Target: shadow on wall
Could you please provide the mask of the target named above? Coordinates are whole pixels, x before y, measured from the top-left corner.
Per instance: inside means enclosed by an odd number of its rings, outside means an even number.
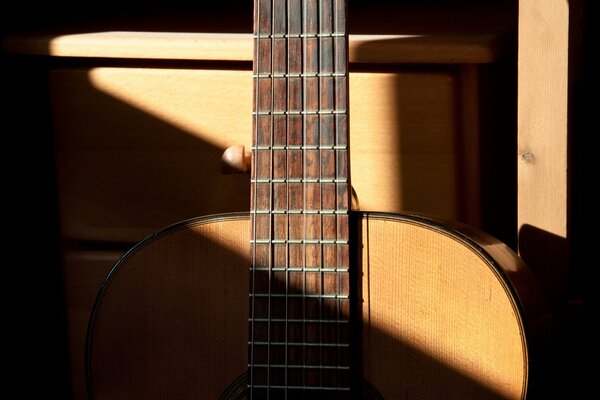
[[[353,123],[351,138],[363,143],[362,136],[369,134],[368,140],[364,140],[366,151],[376,145],[386,150],[369,156],[366,162],[374,163],[373,159],[385,158],[389,178],[396,190],[379,190],[378,197],[382,203],[388,198],[386,211],[407,211],[427,213],[451,220],[462,221],[489,232],[515,248],[516,243],[515,142],[515,112],[514,105],[516,82],[510,63],[515,61],[510,40],[501,34],[478,35],[443,35],[433,30],[434,34],[424,34],[427,30],[415,30],[416,34],[365,41],[354,48],[351,56],[358,62],[350,67],[360,70],[362,62],[372,61],[376,54],[392,54],[389,58],[407,60],[401,65],[396,65],[388,71],[379,71],[371,80],[382,87],[368,88],[378,96],[369,97],[369,93],[352,92],[352,96],[368,99],[369,108],[365,118]],[[381,181],[381,168],[370,169],[370,182]],[[366,105],[350,103],[353,111]],[[354,73],[353,79],[363,79],[359,73]],[[378,135],[370,134],[371,129],[377,129]]]
[[[567,286],[569,251],[569,244],[566,238],[553,234],[533,226],[526,224],[521,227],[519,234],[519,253],[521,257],[534,272],[544,291],[547,298],[553,309],[564,303],[566,294]]]
[[[527,224],[524,224],[519,231],[519,254],[534,273],[543,290],[553,316],[552,334],[541,343],[542,347],[535,349],[535,363],[538,367],[533,378],[535,383],[531,388],[532,399],[550,398],[558,395],[566,397],[585,397],[586,375],[583,358],[588,349],[586,347],[589,342],[585,328],[582,324],[585,311],[582,304],[568,304],[570,286],[573,282],[572,271],[569,270],[570,246],[568,239]],[[547,385],[549,381],[557,382],[553,385]]]

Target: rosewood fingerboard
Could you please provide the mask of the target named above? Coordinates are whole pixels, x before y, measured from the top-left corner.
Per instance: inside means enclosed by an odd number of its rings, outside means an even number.
[[[253,136],[251,186],[251,223],[252,263],[250,274],[248,398],[298,398],[314,394],[319,398],[346,398],[350,389],[349,216],[349,187],[346,5],[344,0],[255,0],[254,33],[255,38]]]

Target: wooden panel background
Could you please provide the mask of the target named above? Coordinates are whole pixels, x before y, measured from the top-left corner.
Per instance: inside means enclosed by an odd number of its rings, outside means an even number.
[[[530,264],[545,268],[551,265],[564,266],[564,259],[554,255],[563,253],[568,222],[566,185],[568,172],[567,155],[567,143],[568,107],[565,88],[568,73],[567,62],[570,8],[576,1],[519,0],[519,45],[520,49],[519,60],[519,223],[521,255],[528,259]],[[177,58],[188,59],[191,49],[202,48],[204,58],[207,50],[192,37],[186,36],[184,46],[172,46],[177,35],[166,36],[162,33],[145,35],[114,33],[86,36],[74,35],[52,35],[40,41],[40,35],[31,35],[28,40],[3,38],[3,50],[10,54],[51,55],[70,63],[76,57],[92,56],[114,58],[119,53],[121,57],[170,59]],[[152,229],[148,226],[143,228],[118,225],[126,218],[146,213],[164,221],[175,219],[178,210],[167,216],[145,205],[147,201],[166,204],[166,198],[154,193],[159,199],[149,199],[144,196],[152,185],[139,171],[128,176],[133,179],[121,179],[125,195],[131,182],[131,191],[142,188],[135,202],[118,200],[129,208],[131,215],[112,215],[101,210],[91,211],[90,215],[96,214],[98,225],[87,225],[86,209],[96,207],[93,197],[95,186],[106,184],[106,174],[119,178],[119,162],[124,160],[114,157],[116,167],[107,162],[104,169],[87,169],[92,175],[87,177],[75,170],[70,172],[82,186],[78,189],[63,189],[70,196],[75,190],[74,213],[62,211],[63,224],[71,238],[116,238],[127,241],[132,237],[141,237]],[[426,37],[397,37],[396,39],[383,41],[369,48],[389,49],[389,45],[398,50],[391,62],[413,61],[415,56],[426,57],[425,62],[465,62],[473,54],[472,63],[494,61],[499,53],[488,46],[500,43],[493,37],[480,47],[477,43],[461,50],[463,40],[439,40],[436,49],[444,51],[430,51],[433,42]],[[437,29],[460,19],[447,16],[454,6],[444,9],[426,7],[425,18],[413,18],[408,14],[384,16],[386,21],[394,21],[389,26],[398,27],[414,26],[413,33],[420,33],[426,20]],[[117,116],[127,114],[119,112],[89,120],[74,113],[67,116],[80,121],[81,125],[72,129],[84,135],[90,123],[101,123],[112,132]],[[82,96],[75,100],[82,103],[82,107],[74,107],[73,111],[85,110],[84,114],[91,112],[83,105],[96,104],[85,96],[92,92],[69,88]],[[351,54],[354,60],[382,61],[376,52],[363,51]],[[149,124],[132,124],[116,130],[125,138],[138,127],[143,128]],[[47,66],[46,59],[33,56],[24,63],[39,64],[40,70]],[[225,58],[231,53],[218,46],[208,50]],[[379,19],[363,18],[371,27],[379,29]],[[479,24],[488,25],[487,17],[497,14],[488,11],[485,18],[476,20]],[[24,19],[11,18],[12,12],[7,13],[7,18],[18,23],[20,30]],[[104,217],[107,221],[108,230],[99,229]],[[118,196],[112,192],[108,199],[109,206]],[[25,23],[38,29],[32,19],[26,18]],[[72,218],[72,226],[64,225],[65,217]],[[238,52],[250,55],[246,44]],[[458,114],[468,118],[469,110],[463,109]],[[87,161],[90,154],[80,154],[80,160]],[[141,52],[131,54],[132,43]],[[461,45],[449,50],[447,46],[453,43]],[[94,201],[84,204],[89,194]],[[401,16],[408,25],[397,21]],[[542,255],[537,259],[529,259],[533,255]],[[60,39],[50,46],[50,42],[55,38]],[[52,5],[56,13],[63,12]],[[478,104],[476,96],[470,99]],[[408,45],[403,49],[398,48],[403,44]],[[75,268],[77,262],[68,264]],[[46,16],[45,21],[55,20]],[[439,54],[446,58],[439,60]],[[238,110],[230,110],[232,115]]]
[[[561,237],[567,237],[567,134],[569,14],[569,2],[561,0],[521,0],[520,4],[518,97],[519,205],[518,223],[520,227],[529,224]]]
[[[569,132],[569,22],[571,9],[578,3],[559,0],[520,0],[519,5],[518,117],[518,235],[520,256],[536,271],[552,303],[560,302],[565,294],[569,247],[569,196],[568,192],[569,172],[568,136]]]
[[[64,235],[73,239],[133,242],[166,225],[198,215],[249,209],[248,176],[220,174],[220,156],[226,147],[238,144],[249,146],[251,134],[251,77],[249,71],[122,68],[95,68],[90,70],[78,69],[60,69],[51,74],[54,125],[56,137],[61,218]],[[356,72],[351,76],[351,156],[352,180],[361,209],[395,212],[405,210],[429,213],[452,219],[461,219],[457,207],[461,200],[456,144],[458,134],[455,115],[456,79],[452,71],[441,69],[432,71]]]
[[[6,38],[3,45],[9,52],[58,57],[73,57],[182,60],[253,61],[253,43],[251,34],[200,33],[196,32],[108,31],[68,34],[53,34],[17,35]],[[504,46],[498,40],[500,31],[492,29],[486,33],[462,32],[451,36],[411,34],[361,35],[350,35],[349,63],[443,63],[447,64],[470,63],[476,64],[494,62],[502,52]],[[428,27],[419,30],[430,30],[436,28]],[[411,31],[405,27],[397,25],[407,31]]]
[[[3,48],[12,53],[50,56],[60,64],[50,74],[50,92],[57,160],[61,232],[69,244],[84,240],[90,249],[65,252],[64,275],[67,300],[74,398],[85,398],[82,364],[85,329],[90,308],[101,280],[120,253],[102,251],[97,242],[123,243],[123,248],[157,229],[180,220],[209,213],[248,209],[248,176],[220,174],[219,158],[226,146],[251,143],[251,72],[227,65],[191,64],[185,60],[251,60],[251,39],[246,35],[145,32],[108,31],[67,35],[19,35],[3,39]],[[462,219],[478,226],[480,210],[478,155],[479,115],[479,64],[495,62],[506,47],[496,34],[423,35],[354,35],[350,40],[351,80],[351,150],[353,184],[362,210],[421,211],[452,219]],[[115,59],[121,67],[79,68],[75,65],[111,64]],[[405,15],[403,27],[415,22]],[[161,62],[164,67],[149,67]]]
[[[85,382],[85,341],[87,329],[92,307],[97,296],[101,284],[112,267],[123,253],[118,251],[78,250],[65,252],[63,266],[65,290],[65,298],[67,306],[67,318],[69,349],[69,357],[71,369],[71,384],[73,399],[87,399],[87,394]]]

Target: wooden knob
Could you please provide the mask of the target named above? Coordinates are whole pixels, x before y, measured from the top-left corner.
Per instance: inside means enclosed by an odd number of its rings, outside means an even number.
[[[251,153],[246,153],[243,145],[236,145],[228,148],[224,151],[222,155],[221,170],[223,174],[234,174],[247,173],[250,171],[251,157]]]

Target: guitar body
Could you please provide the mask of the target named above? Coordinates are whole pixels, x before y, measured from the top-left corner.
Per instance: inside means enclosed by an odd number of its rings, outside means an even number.
[[[473,232],[468,235],[420,217],[387,214],[354,212],[351,219],[353,228],[351,242],[358,253],[352,276],[358,289],[356,299],[361,321],[359,369],[372,394],[367,396],[391,399],[521,399],[525,397],[528,373],[528,339],[526,327],[541,314],[542,305],[528,270],[507,247],[492,239]],[[248,348],[250,221],[248,214],[230,214],[195,219],[167,228],[141,242],[118,262],[105,281],[93,312],[88,335],[87,368],[90,399],[198,399],[236,398],[236,387],[245,388],[244,375],[248,368]]]

